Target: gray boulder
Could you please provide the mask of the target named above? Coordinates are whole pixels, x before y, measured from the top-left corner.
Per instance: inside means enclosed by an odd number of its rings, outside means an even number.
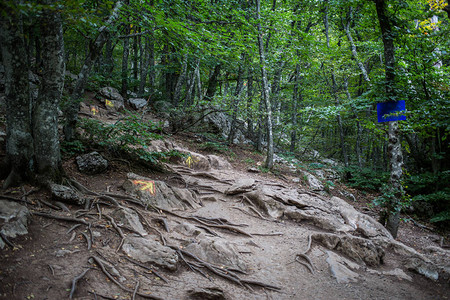
[[[137,213],[131,209],[124,207],[120,207],[113,212],[113,217],[118,221],[116,222],[120,225],[124,225],[132,229],[136,232],[143,236],[148,235],[139,219],[139,217]]]
[[[148,236],[144,238],[142,237],[130,236],[125,238],[124,243],[122,247],[123,251],[130,257],[140,262],[145,263],[151,263],[156,265],[162,267],[166,268],[170,270],[175,270],[178,262],[178,256],[175,250],[161,244],[153,239],[153,237]]]
[[[117,111],[124,108],[124,100],[118,90],[112,87],[105,87],[100,89],[98,93],[102,97],[102,101],[107,109],[108,110]]]
[[[132,98],[128,100],[131,107],[136,110],[140,110],[146,106],[147,104],[147,100],[143,98]]]
[[[82,205],[84,204],[84,199],[79,197],[79,195],[71,188],[63,185],[55,184],[51,184],[50,187],[51,192],[53,200],[58,201],[59,201],[71,204]]]
[[[78,166],[79,171],[83,173],[92,175],[93,174],[98,174],[103,172],[107,169],[108,165],[108,161],[102,157],[99,153],[94,151],[95,152],[93,152],[76,157],[76,162]]]
[[[23,235],[28,234],[27,227],[28,223],[28,219],[30,214],[27,208],[15,202],[3,200],[0,200],[0,233],[7,238],[14,238],[19,235]],[[0,236],[0,248],[3,249],[6,244]]]
[[[312,191],[320,191],[324,190],[324,187],[320,180],[319,180],[313,175],[307,172],[303,171],[302,170],[302,175],[303,175],[306,182]]]
[[[225,194],[230,195],[234,195],[236,194],[248,192],[254,189],[255,185],[255,180],[251,178],[243,178],[238,180],[235,183],[225,191]]]

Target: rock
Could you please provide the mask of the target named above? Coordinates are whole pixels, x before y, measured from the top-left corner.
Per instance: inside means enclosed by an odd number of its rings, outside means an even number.
[[[325,172],[324,171],[319,169],[320,170],[315,170],[315,172],[316,176],[322,180],[325,180],[326,178]]]
[[[200,208],[200,202],[195,193],[194,193],[187,189],[168,186],[164,181],[155,181],[145,177],[143,177],[133,173],[127,173],[128,180],[124,182],[123,187],[127,192],[133,194],[142,201],[144,205],[151,205],[165,209],[181,209],[183,210],[191,208]]]
[[[222,238],[216,237],[209,237],[203,234],[197,236],[196,241],[193,241],[189,244],[184,246],[185,250],[195,255],[201,259],[207,262],[221,267],[221,266],[233,269],[237,269],[244,272],[247,268],[245,264],[241,259],[235,247],[231,243],[226,240]]]
[[[127,236],[124,241],[122,248],[125,253],[130,257],[140,262],[145,263],[150,263],[166,268],[170,270],[175,270],[178,262],[178,256],[175,250],[163,245],[158,242],[153,240],[152,237],[148,236],[144,238],[143,237]]]
[[[187,223],[182,223],[174,227],[174,231],[175,231],[182,234],[182,235],[190,237],[194,237],[198,236],[201,232],[202,231],[195,226],[191,224]]]
[[[225,294],[224,294],[223,290],[217,287],[213,287],[209,288],[196,288],[187,292],[189,299],[196,300],[226,300]]]
[[[143,227],[142,223],[140,222],[139,217],[137,213],[131,209],[124,207],[120,207],[113,212],[113,216],[116,221],[119,225],[124,225],[129,227],[143,236],[147,235],[147,233]]]
[[[376,245],[370,240],[358,237],[350,236],[340,236],[335,234],[325,233],[316,233],[311,236],[313,240],[320,243],[330,250],[335,250],[344,254],[351,258],[360,263],[365,263],[371,266],[379,266],[383,262],[384,256],[384,250],[380,247]]]
[[[356,200],[355,196],[351,193],[347,191],[343,190],[340,193],[349,200],[353,200],[351,201],[356,202]]]
[[[128,101],[131,107],[136,110],[140,110],[146,106],[147,104],[147,100],[143,98],[130,98]]]
[[[52,197],[55,201],[59,201],[71,204],[82,205],[84,204],[84,199],[79,197],[79,195],[71,188],[63,185],[55,184],[51,184],[50,187]]]
[[[112,87],[104,87],[99,90],[98,94],[106,99],[102,99],[102,101],[105,105],[106,109],[109,110],[117,111],[124,108],[124,100],[122,96],[120,94],[118,90]]]
[[[371,269],[367,269],[367,271],[368,273],[381,275],[388,276],[395,276],[400,280],[407,280],[411,282],[413,281],[412,277],[406,274],[402,269],[397,268],[392,270],[386,271],[380,271]]]
[[[325,261],[329,264],[331,273],[338,283],[343,283],[356,282],[359,276],[359,274],[349,269],[349,267],[353,269],[359,269],[359,265],[356,264],[330,251],[327,251],[328,257]]]
[[[214,155],[208,155],[207,158],[212,169],[223,170],[227,170],[232,168],[231,164],[226,160],[218,156]]]
[[[6,137],[6,132],[0,130],[0,142],[1,142],[5,141]]]
[[[243,195],[249,200],[257,207],[261,209],[265,214],[273,218],[280,218],[283,214],[285,212],[285,208],[283,204],[276,200],[272,197],[268,196],[264,191],[265,190],[258,187],[255,191],[248,192]]]
[[[199,125],[203,128],[204,132],[208,132],[223,135],[221,136],[227,139],[231,129],[232,118],[226,114],[222,112],[215,112],[206,115],[201,121]],[[245,143],[249,143],[245,136],[245,122],[241,121],[242,120],[237,120],[235,126],[236,124],[236,130],[233,142],[234,144]]]
[[[249,169],[248,167],[247,172],[254,173],[258,173],[262,172],[258,169],[253,167],[250,168]]]
[[[152,140],[148,146],[147,145],[147,150],[150,152],[167,152],[175,149],[176,145],[173,143],[169,141],[165,140]]]
[[[306,182],[312,191],[320,191],[324,190],[324,187],[322,183],[313,175],[307,172],[303,171],[301,171],[301,172],[304,177]]]
[[[301,179],[300,181],[300,178],[293,178],[292,181],[294,183],[300,183]]]
[[[234,184],[225,191],[225,194],[230,195],[234,195],[236,194],[248,192],[254,189],[255,184],[255,180],[250,178],[241,178],[243,179],[238,179]]]
[[[126,280],[126,278],[122,276],[118,270],[111,264],[109,262],[97,257],[98,260],[103,264],[107,271],[115,277],[121,282],[125,282]],[[89,261],[92,263],[92,257]]]
[[[422,275],[432,280],[437,281],[439,278],[439,271],[437,267],[432,262],[426,261],[423,260],[417,257],[413,257],[408,259],[406,265],[405,263],[405,267]]]
[[[94,151],[90,153],[82,155],[76,157],[76,161],[79,171],[83,173],[92,175],[95,174],[99,174],[103,172],[107,169],[108,165],[108,161],[102,157],[99,153]]]
[[[24,235],[29,233],[27,229],[30,214],[28,209],[26,207],[15,202],[4,200],[0,200],[0,231],[5,237],[10,238],[14,238],[20,235]],[[3,249],[5,244],[2,238],[0,238],[0,248]]]
[[[327,164],[331,166],[338,166],[339,164],[335,161],[331,159],[323,158],[325,159],[321,159],[321,162],[325,164]]]

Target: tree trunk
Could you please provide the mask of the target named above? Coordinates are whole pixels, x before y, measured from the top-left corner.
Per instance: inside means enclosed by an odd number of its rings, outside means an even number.
[[[243,77],[244,69],[242,65],[240,64],[239,66],[238,77],[236,85],[236,89],[234,95],[233,94],[232,109],[232,120],[228,137],[228,144],[232,145],[236,132],[237,114],[240,100],[244,85],[243,84]],[[245,62],[245,56],[243,53],[241,56],[241,60]]]
[[[7,13],[0,19],[0,36],[3,62],[5,70],[5,79],[6,107],[7,111],[6,118],[6,153],[5,166],[1,168],[2,177],[7,177],[3,184],[3,188],[18,184],[23,180],[30,178],[32,171],[32,158],[34,151],[32,140],[31,115],[31,98],[29,92],[28,67],[26,57],[25,43],[24,43],[22,27],[22,19],[18,12],[12,10],[0,3],[0,10]]]
[[[200,73],[200,68],[197,68],[196,71],[197,84],[198,100],[200,103],[202,100],[202,95],[203,97],[202,90],[202,85]]]
[[[182,65],[182,69],[177,81],[175,88],[173,99],[173,103],[174,107],[178,107],[181,97],[181,93],[182,87],[185,81],[187,73],[188,56],[186,52],[183,58]]]
[[[391,234],[396,238],[400,219],[400,200],[402,196],[402,187],[401,183],[403,159],[398,130],[398,121],[389,122],[388,137],[388,150],[390,169],[390,185],[391,191],[394,197],[387,206],[387,220],[386,227]],[[385,88],[388,101],[393,101],[396,95],[394,86],[395,84],[395,60],[394,37],[391,26],[389,17],[387,13],[385,0],[375,0],[378,19],[380,26],[384,48],[385,78],[386,83]]]
[[[247,135],[252,139],[254,134],[253,123],[253,113],[252,115],[253,107],[252,109],[253,103],[253,72],[250,68],[247,86]]]
[[[355,106],[352,102],[351,96],[348,87],[348,78],[344,78],[344,88],[348,99],[351,104],[351,105],[353,116],[356,120],[357,129],[357,133],[355,150],[358,164],[359,168],[362,168],[361,147],[361,140],[362,128],[359,120],[357,115],[357,111]]]
[[[139,61],[139,55],[143,56],[142,55],[142,52],[139,53],[139,47],[137,47],[141,44],[140,41],[140,36],[135,36],[133,40],[133,78],[135,83],[139,80],[138,79]],[[134,85],[134,89],[133,87],[134,92],[137,92],[138,90],[138,86],[135,84]],[[139,27],[137,30],[137,33],[141,32],[140,31]]]
[[[109,37],[110,31],[110,27],[119,16],[121,5],[122,7],[122,1],[118,0],[116,3],[112,13],[104,25],[99,29],[99,33],[94,41],[91,43],[88,55],[87,56],[81,69],[73,91],[70,97],[69,103],[65,110],[65,117],[66,119],[64,129],[65,140],[70,141],[74,139],[76,125],[78,120],[79,104],[84,92],[84,88],[89,76],[93,64],[97,56],[101,54],[101,50]]]
[[[127,98],[128,85],[128,61],[130,49],[130,44],[129,39],[130,38],[126,37],[123,40],[123,52],[122,59],[121,80],[122,80],[121,87],[121,95],[126,98]],[[126,24],[125,33],[125,35],[129,35],[131,30],[129,24]]]
[[[337,121],[339,133],[340,141],[340,145],[341,151],[345,166],[347,167],[348,165],[348,159],[345,141],[344,131],[343,128],[341,115],[340,112],[337,116]],[[337,93],[337,87],[336,80],[334,72],[334,70],[331,71],[332,85],[332,93],[335,100],[335,104],[338,108],[340,105],[339,97]],[[329,30],[328,17],[328,0],[326,2],[327,4],[325,8],[324,21],[326,38],[327,44],[327,48],[330,48]]]
[[[257,8],[257,17],[256,15],[258,34],[258,41],[259,53],[261,68],[262,78],[263,96],[265,103],[266,107],[267,137],[267,155],[265,163],[265,167],[268,169],[273,169],[273,160],[274,152],[273,143],[272,120],[272,115],[270,99],[270,92],[267,79],[267,75],[265,65],[265,56],[263,42],[262,31],[261,27],[260,6],[260,0],[256,0]]]
[[[195,69],[193,70],[192,71],[187,89],[186,97],[184,103],[184,107],[186,110],[187,106],[189,106],[193,104],[192,101],[194,99],[193,95],[195,87],[196,77],[197,72],[200,66],[200,60],[201,59],[197,58],[195,66]]]
[[[292,121],[291,119],[292,125],[291,136],[290,151],[291,153],[295,153],[297,137],[297,117],[298,103],[298,99],[301,98],[301,94],[299,91],[300,69],[300,65],[298,63],[296,66],[293,93],[293,100],[292,117]]]
[[[112,74],[114,67],[113,50],[113,46],[112,42],[111,37],[108,37],[108,38],[105,45],[104,60],[105,65],[104,66],[104,75],[108,78],[110,78]]]
[[[41,21],[41,27],[43,54],[43,67],[41,83],[38,97],[33,109],[33,133],[36,165],[35,172],[44,177],[45,180],[56,181],[60,181],[62,171],[59,142],[58,123],[58,109],[63,89],[65,68],[64,59],[64,50],[63,31],[60,12],[54,11],[50,11],[46,10],[43,14]]]
[[[208,85],[205,97],[206,100],[211,101],[213,99],[217,89],[218,78],[220,74],[221,66],[221,64],[220,63],[215,66],[215,67],[212,74],[211,75],[208,82]]]

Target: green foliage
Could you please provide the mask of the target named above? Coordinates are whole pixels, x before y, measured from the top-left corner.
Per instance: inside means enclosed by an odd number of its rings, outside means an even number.
[[[388,172],[383,172],[375,171],[370,168],[361,168],[361,169],[356,166],[350,166],[342,169],[342,173],[348,174],[347,179],[347,184],[352,187],[369,190],[376,191],[380,190],[385,183],[386,183],[389,176]]]
[[[207,151],[210,151],[218,153],[226,153],[230,151],[230,150],[225,144],[218,142],[212,142],[208,141],[208,142],[203,143],[200,145],[200,149]]]
[[[372,201],[375,206],[379,206],[385,209],[392,209],[400,211],[405,208],[409,207],[412,201],[410,196],[402,189],[400,192],[393,189],[390,184],[383,184],[380,190],[381,195],[377,197]],[[392,203],[398,203],[398,205],[394,205],[392,208]],[[398,194],[401,194],[400,198]],[[401,199],[397,199],[398,197]]]
[[[446,210],[448,211],[444,211],[436,215],[432,218],[431,217],[430,222],[434,223],[441,222],[450,221],[450,210]]]
[[[124,153],[151,163],[155,164],[160,160],[164,160],[174,156],[178,157],[182,156],[178,151],[162,152],[154,152],[148,151],[147,147],[152,140],[163,138],[159,134],[153,133],[156,131],[161,131],[161,128],[151,121],[146,121],[142,120],[136,115],[130,114],[119,120],[113,124],[108,124],[92,119],[82,119],[80,122],[80,127],[82,130],[82,139],[85,145],[93,145],[101,147],[117,155],[124,154]]]
[[[74,140],[74,141],[67,142],[69,141],[63,141],[61,144],[61,150],[63,154],[68,156],[70,157],[75,155],[76,154],[83,153],[85,150],[86,149],[83,143],[79,140]]]

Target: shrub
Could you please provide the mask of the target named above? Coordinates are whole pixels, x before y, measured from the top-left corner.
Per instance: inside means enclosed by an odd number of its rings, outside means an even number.
[[[389,177],[389,173],[383,172],[375,171],[369,168],[359,168],[355,166],[350,166],[348,167],[344,167],[341,171],[346,174],[346,182],[349,186],[361,189],[366,189],[375,191],[379,191],[382,187],[387,181]]]

